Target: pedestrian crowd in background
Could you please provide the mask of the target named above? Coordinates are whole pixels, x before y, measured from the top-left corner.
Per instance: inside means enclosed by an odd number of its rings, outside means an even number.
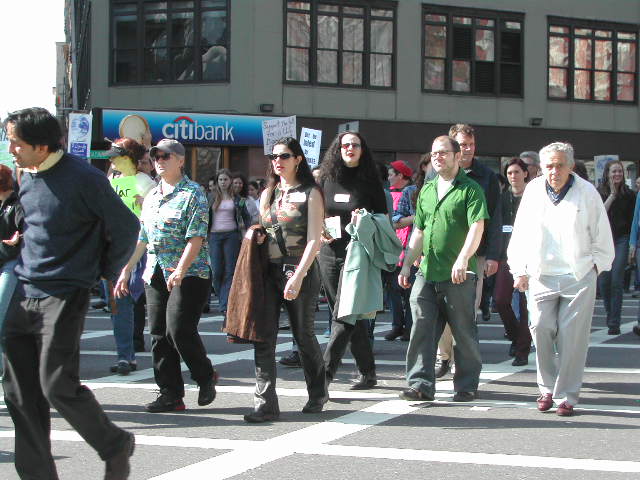
[[[282,310],[286,311],[293,336],[293,354],[279,362],[302,367],[309,397],[301,412],[320,414],[329,398],[329,387],[349,347],[359,372],[351,388],[362,391],[377,386],[373,336],[376,314],[389,305],[393,323],[384,340],[407,342],[405,401],[433,401],[437,379],[453,372],[454,402],[475,400],[482,366],[476,320],[488,320],[493,307],[502,320],[514,366],[527,365],[533,340],[537,367],[538,409],[569,417],[578,403],[597,288],[604,301],[609,335],[619,335],[625,272],[637,257],[640,199],[626,183],[621,161],[608,162],[598,189],[585,179],[570,143],[556,142],[507,160],[498,175],[476,158],[477,134],[472,126],[458,123],[435,139],[415,170],[401,159],[379,169],[362,134],[343,131],[332,140],[318,169],[311,170],[299,142],[290,136],[277,140],[267,159],[265,180],[249,180],[242,174],[220,168],[205,189],[184,175],[185,147],[176,140],[163,139],[148,150],[131,138],[114,139],[108,154],[111,166],[107,175],[62,150],[62,127],[46,110],[35,108],[13,112],[4,121],[17,173],[0,165],[0,293],[5,401],[15,425],[16,468],[21,478],[57,478],[49,440],[49,405],[54,407],[106,461],[105,479],[127,479],[135,438],[109,420],[89,389],[79,383],[79,344],[91,289],[100,280],[106,309],[111,313],[117,357],[110,371],[124,376],[137,368],[135,352],[145,350],[143,328],[148,317],[153,368],[160,395],[145,407],[149,413],[185,410],[181,360],[199,387],[198,406],[208,405],[215,400],[219,374],[209,359],[197,328],[202,313],[210,311],[213,291],[230,342],[253,343],[256,383],[253,409],[243,417],[249,423],[276,421],[280,414],[276,385],[276,345]],[[326,299],[329,312],[328,344],[323,354],[313,329],[318,299]],[[640,313],[633,331],[640,336]]]

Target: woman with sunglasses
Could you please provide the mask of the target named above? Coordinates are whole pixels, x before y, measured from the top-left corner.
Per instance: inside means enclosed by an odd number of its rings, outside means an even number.
[[[251,226],[251,218],[246,206],[246,201],[234,192],[231,172],[226,169],[220,169],[216,174],[211,197],[211,207],[209,211],[209,224],[210,228],[209,243],[213,276],[213,287],[219,301],[219,312],[226,314],[229,293],[244,231]]]
[[[349,343],[360,374],[356,382],[350,389],[359,390],[373,388],[377,383],[372,346],[368,334],[368,320],[357,320],[354,325],[338,321],[336,316],[339,299],[339,283],[346,256],[346,249],[350,239],[344,227],[350,223],[353,211],[363,208],[372,213],[387,213],[386,196],[374,161],[365,140],[359,133],[344,132],[337,135],[325,154],[321,167],[320,184],[325,194],[325,221],[330,225],[340,225],[334,232],[336,238],[324,236],[319,258],[320,273],[332,316],[331,338],[324,354],[326,368],[327,382],[331,382]]]
[[[276,392],[276,367],[275,352],[280,311],[282,304],[287,310],[292,332],[300,353],[309,399],[302,409],[302,413],[320,413],[328,399],[327,388],[325,382],[325,369],[319,344],[314,333],[315,305],[320,287],[320,279],[315,259],[320,247],[323,221],[324,201],[321,190],[317,187],[299,142],[295,138],[285,137],[278,140],[274,145],[267,171],[268,185],[261,197],[260,209],[261,221],[267,232],[269,264],[265,289],[264,321],[272,326],[272,338],[265,342],[254,342],[256,378],[256,386],[253,412],[244,416],[245,422],[256,423],[277,420],[280,412]]]
[[[209,359],[198,331],[198,325],[202,310],[210,292],[210,266],[207,245],[207,200],[203,188],[183,175],[185,150],[182,144],[173,139],[162,139],[150,152],[161,181],[145,198],[141,215],[141,229],[134,254],[124,268],[115,286],[115,296],[123,296],[129,293],[128,281],[136,264],[146,251],[147,263],[143,274],[152,342],[151,349],[155,380],[161,391],[156,400],[146,405],[146,410],[150,413],[184,411],[184,383],[180,366],[181,360],[185,362],[193,380],[199,385],[198,406],[208,405],[215,399],[218,376]]]

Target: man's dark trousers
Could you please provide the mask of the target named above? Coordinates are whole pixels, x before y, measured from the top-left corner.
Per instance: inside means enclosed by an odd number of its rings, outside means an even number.
[[[58,479],[50,445],[50,405],[97,451],[102,460],[107,460],[121,451],[128,434],[110,421],[89,389],[79,383],[79,361],[80,339],[89,302],[89,289],[78,288],[68,293],[42,298],[25,298],[19,286],[12,298],[7,314],[3,335],[5,370],[3,381],[6,404],[15,425],[15,463],[17,471],[22,479]]]

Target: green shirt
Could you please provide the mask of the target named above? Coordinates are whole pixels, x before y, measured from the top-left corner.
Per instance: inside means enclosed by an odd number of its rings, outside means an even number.
[[[445,281],[451,279],[451,270],[465,242],[467,234],[471,225],[479,220],[489,218],[485,196],[481,186],[466,175],[462,169],[460,169],[451,187],[442,199],[438,201],[438,176],[424,185],[418,198],[414,222],[414,226],[423,231],[423,251],[424,257],[421,263],[420,268],[426,280],[437,282]],[[476,272],[476,261],[474,255],[469,262],[469,270]]]

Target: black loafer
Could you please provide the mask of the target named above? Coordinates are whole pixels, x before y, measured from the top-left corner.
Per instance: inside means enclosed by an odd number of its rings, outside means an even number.
[[[203,406],[207,405],[213,402],[216,397],[216,393],[215,386],[217,384],[219,376],[217,371],[215,369],[211,379],[204,384],[200,386],[199,390],[198,399],[198,405]]]
[[[135,438],[133,434],[127,432],[127,437],[121,450],[112,457],[105,461],[105,473],[104,480],[121,480],[129,478],[130,468],[130,457],[133,453],[135,446]]]
[[[309,400],[302,409],[302,413],[309,414],[318,413],[322,412],[324,406],[328,401],[329,398],[328,395],[318,400]]]
[[[377,379],[375,373],[360,375],[359,376],[356,381],[350,388],[350,390],[364,390],[371,389],[377,385]]]
[[[411,388],[404,390],[398,395],[401,399],[409,401],[434,401],[434,395],[428,395],[420,391]]]
[[[244,421],[248,423],[263,423],[268,422],[275,421],[279,419],[279,414],[275,413],[255,412],[255,411],[250,414],[243,415]]]
[[[477,395],[473,392],[456,392],[453,397],[453,401],[456,402],[469,402],[475,400],[476,396]]]
[[[446,375],[450,370],[450,365],[449,360],[442,360],[439,367],[438,368],[435,372],[435,378],[440,378]]]
[[[513,361],[512,364],[512,366],[523,366],[528,365],[528,358],[524,356],[516,356]]]

